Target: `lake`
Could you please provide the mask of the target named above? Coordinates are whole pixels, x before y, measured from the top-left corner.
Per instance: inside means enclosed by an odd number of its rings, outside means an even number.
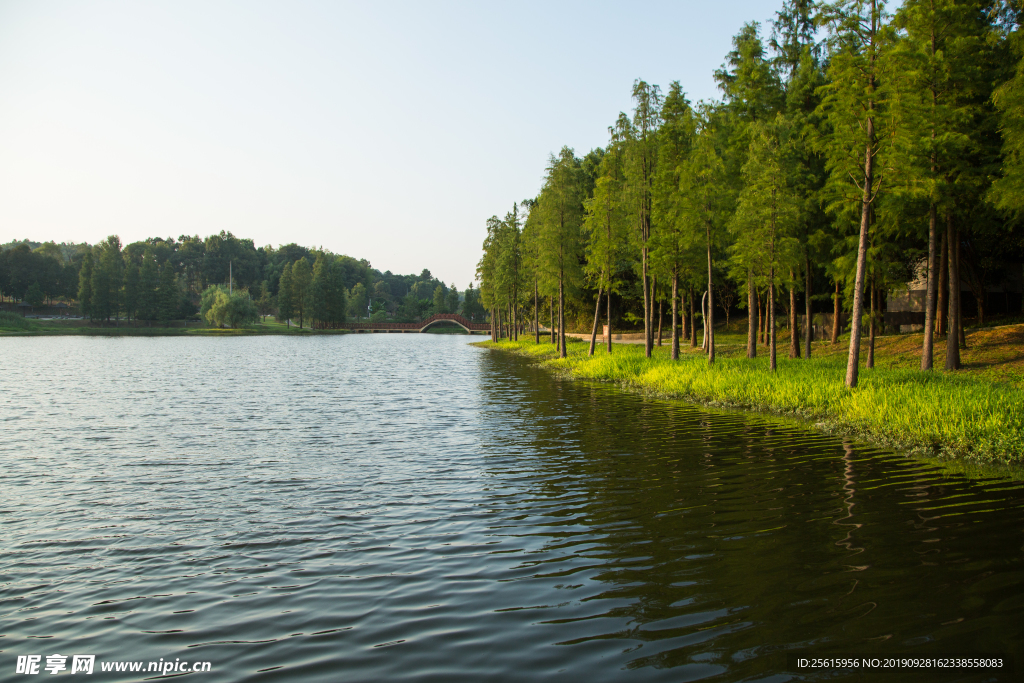
[[[73,655],[94,655],[98,680],[140,680],[156,674],[100,671],[103,662],[210,662],[210,671],[189,674],[195,681],[691,681],[783,681],[797,678],[786,654],[916,655],[995,654],[1015,662],[1016,672],[877,671],[868,680],[1011,680],[1024,674],[1024,486],[996,479],[971,481],[872,446],[815,433],[797,424],[646,399],[609,386],[560,380],[523,359],[466,345],[479,337],[409,334],[238,338],[0,338],[5,367],[0,395],[0,549],[0,680],[25,680],[16,670],[17,657],[65,655],[70,676]],[[862,680],[850,673],[798,674],[804,680]]]

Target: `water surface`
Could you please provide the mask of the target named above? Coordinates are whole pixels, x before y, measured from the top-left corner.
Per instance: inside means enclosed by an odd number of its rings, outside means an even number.
[[[561,381],[522,359],[469,347],[466,337],[441,335],[353,335],[324,337],[0,339],[6,367],[0,394],[0,680],[13,680],[17,655],[95,654],[98,660],[210,660],[214,669],[189,680],[446,681],[569,679],[595,681],[788,680],[786,652],[889,654],[1000,653],[1021,659],[1024,627],[1024,492],[1019,484],[953,478],[917,461],[773,421],[642,399],[607,386]],[[1013,675],[956,674],[954,680],[1013,680]],[[100,680],[132,680],[133,675],[95,672]],[[915,680],[904,673],[870,680]]]

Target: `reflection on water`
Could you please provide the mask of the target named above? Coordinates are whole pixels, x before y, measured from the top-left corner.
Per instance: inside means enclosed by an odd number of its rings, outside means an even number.
[[[786,651],[869,653],[1002,653],[1024,663],[1024,492],[1018,484],[945,478],[928,465],[771,421],[646,400],[603,386],[559,381],[523,360],[468,347],[465,337],[422,335],[354,336],[312,338],[0,339],[8,369],[1,394],[0,491],[0,679],[12,678],[19,654],[97,654],[97,660],[207,659],[214,667],[202,680],[532,680],[557,676],[598,680],[787,680]]]

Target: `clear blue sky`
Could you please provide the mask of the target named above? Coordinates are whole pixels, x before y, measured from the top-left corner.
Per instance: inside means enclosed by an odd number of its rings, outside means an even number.
[[[149,236],[205,235],[223,230],[254,239],[258,245],[296,242],[368,259],[377,269],[406,273],[426,268],[461,290],[473,278],[487,218],[538,192],[548,154],[567,144],[581,154],[607,142],[607,127],[630,105],[630,85],[638,77],[665,87],[678,79],[693,100],[716,98],[712,73],[720,64],[744,21],[761,21],[764,31],[782,0],[729,0],[717,2],[287,2],[175,0],[171,2],[0,1],[0,242],[18,239],[96,242],[115,232],[127,243]]]

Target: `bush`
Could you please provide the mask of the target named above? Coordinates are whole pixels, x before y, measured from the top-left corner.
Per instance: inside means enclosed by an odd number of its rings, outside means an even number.
[[[211,325],[218,327],[224,326],[234,328],[240,325],[252,324],[258,321],[259,314],[255,305],[249,298],[247,292],[237,292],[229,294],[227,290],[220,286],[210,286],[202,295],[201,315]]]
[[[33,328],[33,324],[28,320],[22,316],[15,313],[4,311],[0,311],[0,328],[17,329],[29,330]]]

